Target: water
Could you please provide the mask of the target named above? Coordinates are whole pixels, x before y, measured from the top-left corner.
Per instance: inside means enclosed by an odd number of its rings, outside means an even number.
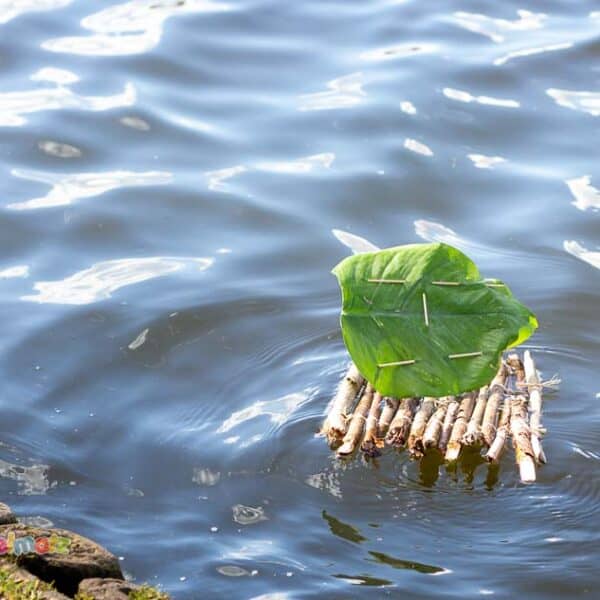
[[[599,300],[600,100],[598,53],[600,17],[597,2],[531,4],[378,2],[130,1],[0,0],[0,184],[0,307],[3,317],[0,497],[23,516],[80,531],[108,546],[135,580],[160,584],[177,598],[295,598],[430,597],[565,598],[597,595],[600,514],[597,309]],[[451,241],[477,261],[486,276],[502,277],[538,315],[542,328],[529,342],[547,379],[558,372],[563,384],[545,403],[546,452],[550,460],[534,486],[521,486],[509,452],[498,471],[472,461],[454,473],[389,455],[376,466],[337,464],[315,432],[347,359],[338,328],[339,294],[330,269],[349,252],[331,232],[348,231],[381,246],[435,239]]]

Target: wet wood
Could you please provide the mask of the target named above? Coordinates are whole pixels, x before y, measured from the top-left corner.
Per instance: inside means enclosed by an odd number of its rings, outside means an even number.
[[[423,400],[415,415],[410,431],[407,446],[410,453],[413,458],[418,458],[424,455],[423,437],[427,424],[435,408],[435,399],[427,397]]]
[[[384,438],[395,415],[400,402],[397,398],[384,397],[384,406],[379,420],[378,429],[378,435],[380,438]]]
[[[508,436],[511,410],[511,395],[505,394],[504,396],[496,433],[495,437],[485,455],[486,460],[489,462],[498,462],[505,448],[506,442]]]
[[[415,412],[419,404],[419,399],[415,398],[403,398],[400,403],[398,410],[391,423],[387,434],[386,443],[395,447],[403,447],[407,442]]]
[[[524,356],[524,365],[525,377],[529,395],[529,407],[531,438],[531,442],[534,455],[538,463],[546,463],[546,457],[542,447],[541,441],[542,429],[541,423],[542,401],[542,388],[534,360],[529,351],[525,351]]]
[[[481,431],[484,445],[491,446],[496,436],[498,416],[498,410],[505,394],[505,386],[507,375],[507,370],[506,365],[502,362],[498,372],[490,386],[489,393],[482,422]]]
[[[321,433],[326,436],[330,444],[336,443],[343,438],[347,431],[348,427],[348,417],[352,410],[353,405],[360,390],[364,382],[364,379],[354,364],[351,364],[346,374],[338,386],[336,393],[330,404],[327,416],[322,426]]]
[[[368,457],[375,457],[381,454],[380,448],[384,446],[383,440],[378,437],[378,424],[382,409],[382,397],[379,392],[375,392],[373,398],[366,422],[365,429],[365,434],[361,445],[361,449]]]
[[[460,404],[459,403],[454,396],[449,397],[449,402],[441,432],[438,444],[438,448],[443,455],[445,454],[446,450],[458,412]]]
[[[438,446],[439,441],[448,406],[448,398],[441,398],[438,402],[434,412],[427,423],[423,437],[423,447],[426,449]]]
[[[452,431],[447,447],[445,455],[446,461],[452,462],[457,460],[462,447],[462,440],[467,428],[467,426],[475,406],[475,393],[471,392],[464,395],[461,400],[454,425]]]
[[[483,386],[477,395],[477,400],[469,421],[462,441],[463,445],[472,446],[480,445],[482,441],[482,435],[481,426],[488,398],[489,390],[488,386]]]
[[[338,457],[344,457],[352,454],[360,442],[365,426],[367,416],[370,411],[374,396],[374,388],[368,383],[364,390],[357,406],[350,420],[347,432],[342,440],[342,444],[337,450]]]
[[[536,472],[534,452],[531,443],[531,434],[527,421],[526,398],[523,396],[517,396],[511,400],[510,429],[517,464],[519,468],[521,481],[524,483],[530,483],[536,481]]]

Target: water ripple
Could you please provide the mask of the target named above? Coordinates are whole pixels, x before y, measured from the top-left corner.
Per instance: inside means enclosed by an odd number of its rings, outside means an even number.
[[[600,190],[591,185],[591,179],[589,175],[586,175],[581,177],[570,179],[565,182],[576,200],[572,203],[575,207],[582,211],[589,209],[600,209]]]
[[[570,240],[565,240],[563,244],[564,249],[570,254],[589,264],[598,269],[600,269],[600,251],[590,251],[576,241]]]
[[[53,281],[42,281],[35,283],[34,288],[38,293],[21,297],[21,300],[42,303],[74,305],[85,305],[109,298],[120,288],[177,272],[181,271],[187,267],[191,268],[198,272],[208,269],[213,263],[213,259],[207,258],[179,257],[162,257],[157,257],[132,258],[113,260],[98,263],[65,279]]]
[[[452,88],[444,88],[443,93],[447,98],[464,103],[470,103],[474,102],[479,104],[507,108],[517,108],[521,105],[518,101],[510,99],[502,99],[486,96],[474,96],[468,92]]]
[[[123,4],[107,8],[84,18],[80,23],[83,28],[92,31],[94,35],[63,37],[48,40],[42,44],[43,48],[50,51],[84,55],[127,55],[147,52],[159,44],[162,37],[164,23],[169,17],[182,14],[217,12],[231,10],[229,5],[208,0],[135,0]]]
[[[579,111],[585,112],[595,116],[600,116],[600,92],[582,91],[575,91],[562,89],[550,88],[545,91],[558,105]]]
[[[301,111],[310,111],[327,110],[345,108],[352,108],[362,103],[367,94],[363,89],[364,81],[364,76],[362,72],[357,72],[329,81],[326,85],[328,89],[327,91],[305,94],[300,96],[298,109]]]
[[[23,14],[30,12],[34,12],[47,11],[64,7],[70,4],[73,0],[0,0],[0,24],[3,24]]]
[[[500,43],[504,41],[507,34],[541,29],[544,25],[547,19],[547,15],[540,13],[533,13],[527,10],[517,10],[518,19],[512,20],[491,17],[483,14],[459,11],[454,13],[453,17],[456,24],[469,31],[483,35],[487,37],[496,43]]]
[[[81,199],[97,196],[112,190],[125,187],[158,185],[170,183],[172,179],[172,173],[161,171],[137,172],[122,171],[102,172],[98,173],[58,174],[20,169],[13,169],[12,174],[17,177],[50,185],[53,187],[45,196],[31,199],[25,201],[8,204],[7,208],[13,210],[29,210],[69,205]]]

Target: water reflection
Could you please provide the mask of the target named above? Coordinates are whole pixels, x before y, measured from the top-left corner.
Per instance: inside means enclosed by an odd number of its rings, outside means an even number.
[[[584,211],[588,209],[600,209],[600,190],[591,185],[591,177],[587,175],[577,178],[566,180],[566,183],[576,200],[572,203],[577,209]]]
[[[84,305],[110,298],[120,288],[184,270],[190,268],[196,271],[203,271],[209,268],[213,263],[213,259],[207,258],[175,257],[144,257],[113,260],[98,263],[63,280],[51,281],[42,281],[35,283],[34,288],[38,294],[20,297],[25,301],[72,305]]]
[[[377,246],[373,244],[369,241],[362,237],[339,229],[333,229],[332,232],[335,237],[343,244],[349,248],[354,254],[358,254],[366,252],[370,252],[380,250]]]
[[[345,540],[355,543],[360,543],[368,540],[363,536],[357,528],[340,520],[323,510],[322,512],[322,516],[329,526],[331,533]]]
[[[485,169],[493,169],[497,165],[506,162],[505,158],[498,156],[488,156],[480,154],[467,154],[468,157],[473,163],[476,168]]]
[[[80,149],[69,144],[48,140],[38,142],[38,148],[43,152],[51,156],[59,158],[77,158],[81,157],[82,153]]]
[[[10,463],[0,459],[0,477],[15,480],[18,484],[18,493],[22,495],[40,495],[44,494],[50,489],[51,485],[48,479],[48,465],[36,464],[28,466],[24,466]]]
[[[360,54],[360,59],[367,61],[376,61],[391,60],[399,58],[403,58],[419,54],[436,52],[437,47],[432,44],[399,44],[401,45],[389,46],[384,48],[380,48],[364,52]]]
[[[399,559],[381,552],[369,551],[375,562],[387,565],[397,569],[406,569],[415,571],[424,574],[437,575],[451,573],[452,571],[444,568],[408,560]]]
[[[574,256],[600,270],[600,251],[590,251],[576,241],[565,240],[563,244],[564,249],[569,253]]]
[[[85,96],[77,94],[67,87],[61,86],[22,91],[0,93],[0,126],[20,126],[28,122],[23,115],[47,110],[70,109],[77,109],[87,111],[104,111],[119,107],[134,105],[136,98],[135,88],[131,83],[127,83],[122,93],[110,96]]]
[[[448,98],[457,101],[467,103],[473,102],[485,105],[508,108],[517,108],[521,105],[518,101],[510,99],[502,99],[486,96],[474,96],[468,92],[452,88],[443,88],[443,94]]]
[[[386,579],[373,577],[366,575],[361,574],[359,575],[339,574],[335,574],[334,577],[344,580],[351,584],[356,585],[361,585],[379,587],[393,585],[392,581]]]
[[[169,17],[184,14],[216,12],[230,10],[229,5],[208,0],[135,0],[126,3],[110,7],[86,17],[80,22],[83,28],[94,32],[93,35],[65,37],[48,40],[41,45],[46,50],[84,55],[126,55],[146,52],[158,45],[162,37],[164,23]]]
[[[588,113],[594,116],[600,116],[600,92],[566,90],[562,89],[550,88],[546,92],[558,105],[572,109]]]
[[[564,43],[560,43],[538,47],[532,48],[528,48],[507,53],[507,54],[494,60],[493,65],[500,66],[516,58],[526,57],[570,48],[573,46],[573,42],[566,42]]]
[[[298,109],[301,111],[308,111],[325,110],[354,107],[362,103],[367,94],[363,91],[364,77],[361,72],[357,72],[329,81],[326,86],[329,90],[300,96]]]
[[[61,8],[70,4],[73,0],[0,0],[0,24],[3,24],[25,13],[51,10]]]
[[[9,210],[29,210],[69,205],[80,199],[93,197],[118,188],[137,186],[146,186],[170,183],[172,179],[171,173],[159,171],[139,172],[120,171],[93,173],[82,173],[69,175],[19,169],[13,169],[12,174],[17,177],[50,185],[53,187],[45,196],[6,205]]]
[[[405,101],[401,102],[400,107],[401,111],[407,114],[412,115],[416,115],[417,111],[414,105],[409,101]]]
[[[468,242],[451,229],[441,224],[435,222],[424,220],[416,220],[414,223],[415,229],[415,233],[424,240],[430,242],[441,242],[461,248],[469,245]]]
[[[426,145],[414,139],[410,138],[406,138],[404,142],[404,147],[412,152],[425,156],[430,157],[434,155],[433,151]]]
[[[472,32],[484,35],[496,43],[500,43],[504,41],[507,34],[514,32],[520,32],[533,30],[542,28],[548,16],[541,13],[533,13],[527,10],[517,10],[518,19],[512,20],[497,18],[493,18],[483,14],[459,11],[454,13],[454,22],[460,26]]]
[[[27,278],[29,275],[29,265],[18,265],[1,270],[0,271],[0,279],[21,278]]]

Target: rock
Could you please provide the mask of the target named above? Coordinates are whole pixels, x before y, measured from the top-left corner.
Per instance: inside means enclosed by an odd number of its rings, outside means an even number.
[[[0,502],[0,525],[10,524],[17,523],[17,518],[12,512],[9,506],[5,504]]]
[[[144,588],[135,584],[117,579],[107,579],[93,578],[83,580],[79,586],[79,593],[90,600],[128,600],[130,594],[135,591],[139,591]],[[148,594],[148,598],[154,598],[158,600],[161,598],[168,598],[156,590],[152,595]]]
[[[52,582],[58,591],[69,596],[74,596],[81,581],[90,578],[111,578],[123,580],[123,578],[118,559],[101,546],[82,536],[66,530],[34,527],[18,523],[0,526],[0,536],[7,540],[14,536],[13,551],[17,565],[43,581]]]
[[[20,568],[13,562],[6,558],[0,560],[0,598],[4,599],[5,597],[14,598],[16,594],[24,598],[35,598],[39,600],[68,600],[68,597],[57,591],[50,589],[43,589],[51,586],[40,581],[25,570]],[[5,595],[6,587],[12,595]]]

